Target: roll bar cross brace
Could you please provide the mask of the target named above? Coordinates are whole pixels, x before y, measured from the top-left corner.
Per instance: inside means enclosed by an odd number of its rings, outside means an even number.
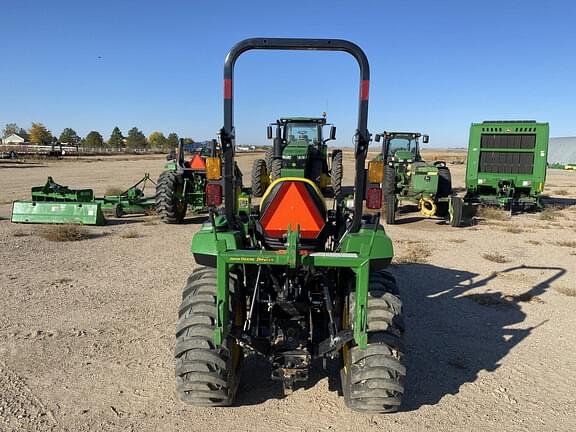
[[[306,50],[329,51],[341,51],[349,53],[357,60],[360,70],[359,106],[357,128],[355,134],[355,152],[356,164],[354,206],[354,216],[349,231],[353,233],[358,231],[360,227],[365,189],[365,171],[364,166],[370,138],[367,128],[369,85],[369,64],[366,56],[362,49],[350,41],[335,39],[304,39],[282,38],[250,38],[237,43],[229,52],[225,60],[224,69],[224,125],[220,132],[224,158],[224,206],[226,218],[231,228],[235,228],[235,210],[236,202],[235,197],[234,166],[235,136],[233,120],[233,74],[235,63],[239,56],[248,50]]]

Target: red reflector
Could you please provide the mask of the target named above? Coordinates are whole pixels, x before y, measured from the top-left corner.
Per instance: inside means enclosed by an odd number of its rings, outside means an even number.
[[[232,80],[230,79],[224,79],[224,99],[231,99],[232,97]]]
[[[305,182],[289,181],[285,181],[280,185],[280,189],[276,194],[268,208],[266,209],[261,218],[261,224],[267,235],[277,238],[286,234],[288,226],[293,230],[300,226],[301,237],[307,239],[313,239],[318,236],[325,224],[325,220],[307,190]]]
[[[372,187],[374,188],[368,188],[366,201],[366,205],[368,209],[377,209],[381,208],[382,204],[382,191],[380,188],[376,188]]]
[[[222,187],[220,184],[210,183],[206,186],[206,202],[207,206],[212,207],[218,206],[222,204]]]
[[[361,82],[360,95],[360,100],[363,101],[367,101],[369,96],[369,80],[362,80]]]

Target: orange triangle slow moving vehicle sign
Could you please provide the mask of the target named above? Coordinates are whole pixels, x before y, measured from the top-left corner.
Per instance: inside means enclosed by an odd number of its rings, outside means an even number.
[[[190,162],[190,168],[198,170],[205,170],[206,168],[206,164],[204,160],[199,154],[195,154]]]
[[[289,224],[294,231],[299,224],[302,238],[312,239],[316,238],[324,226],[325,222],[321,214],[309,193],[304,182],[292,181],[286,181],[281,184],[280,188],[269,207],[265,211],[261,218],[261,224],[265,232],[271,237],[280,237],[286,233]]]

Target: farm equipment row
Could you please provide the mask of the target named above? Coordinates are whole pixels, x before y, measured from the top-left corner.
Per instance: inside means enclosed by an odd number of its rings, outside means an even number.
[[[386,224],[395,224],[397,211],[406,202],[415,203],[424,216],[446,218],[452,226],[460,226],[478,205],[490,204],[510,208],[540,208],[545,177],[549,124],[530,122],[487,122],[472,125],[467,163],[466,194],[462,199],[453,192],[450,172],[445,162],[426,163],[420,153],[420,139],[427,144],[429,136],[416,132],[384,132],[373,137],[383,145],[379,157],[366,161],[372,137],[367,128],[370,74],[368,60],[360,47],[346,40],[253,38],[239,42],[227,55],[224,67],[224,123],[220,133],[220,147],[215,140],[186,161],[182,142],[158,179],[154,196],[144,195],[149,174],[120,194],[96,198],[92,189],[71,189],[48,178],[46,185],[32,189],[32,201],[14,201],[12,221],[28,223],[80,223],[95,226],[104,223],[104,211],[120,217],[128,213],[146,213],[153,208],[166,223],[182,223],[189,207],[193,213],[208,212],[208,219],[192,237],[191,251],[197,264],[184,285],[175,336],[175,369],[177,393],[184,402],[202,406],[227,406],[234,403],[245,352],[260,356],[271,363],[271,379],[279,381],[287,394],[307,379],[315,360],[339,359],[342,394],[348,408],[377,413],[397,411],[401,406],[405,382],[403,306],[396,280],[387,269],[394,255],[393,245],[379,218],[384,204]],[[336,127],[327,123],[326,116],[281,118],[267,128],[267,137],[273,141],[273,150],[253,164],[250,189],[243,188],[242,175],[235,161],[236,136],[233,105],[233,72],[238,57],[249,50],[290,50],[341,51],[351,55],[359,65],[360,79],[357,126],[354,135],[354,187],[343,189],[343,152],[328,153],[327,142],[336,138]],[[330,125],[328,139],[322,132]]]

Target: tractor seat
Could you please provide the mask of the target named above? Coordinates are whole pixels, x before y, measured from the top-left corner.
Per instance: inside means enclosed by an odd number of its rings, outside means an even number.
[[[260,208],[260,218],[256,228],[265,245],[271,249],[284,249],[288,227],[293,231],[300,227],[300,248],[310,250],[317,250],[323,248],[326,239],[328,224],[326,223],[327,211],[323,196],[315,183],[308,179],[287,177],[278,179],[271,183],[261,199]]]

